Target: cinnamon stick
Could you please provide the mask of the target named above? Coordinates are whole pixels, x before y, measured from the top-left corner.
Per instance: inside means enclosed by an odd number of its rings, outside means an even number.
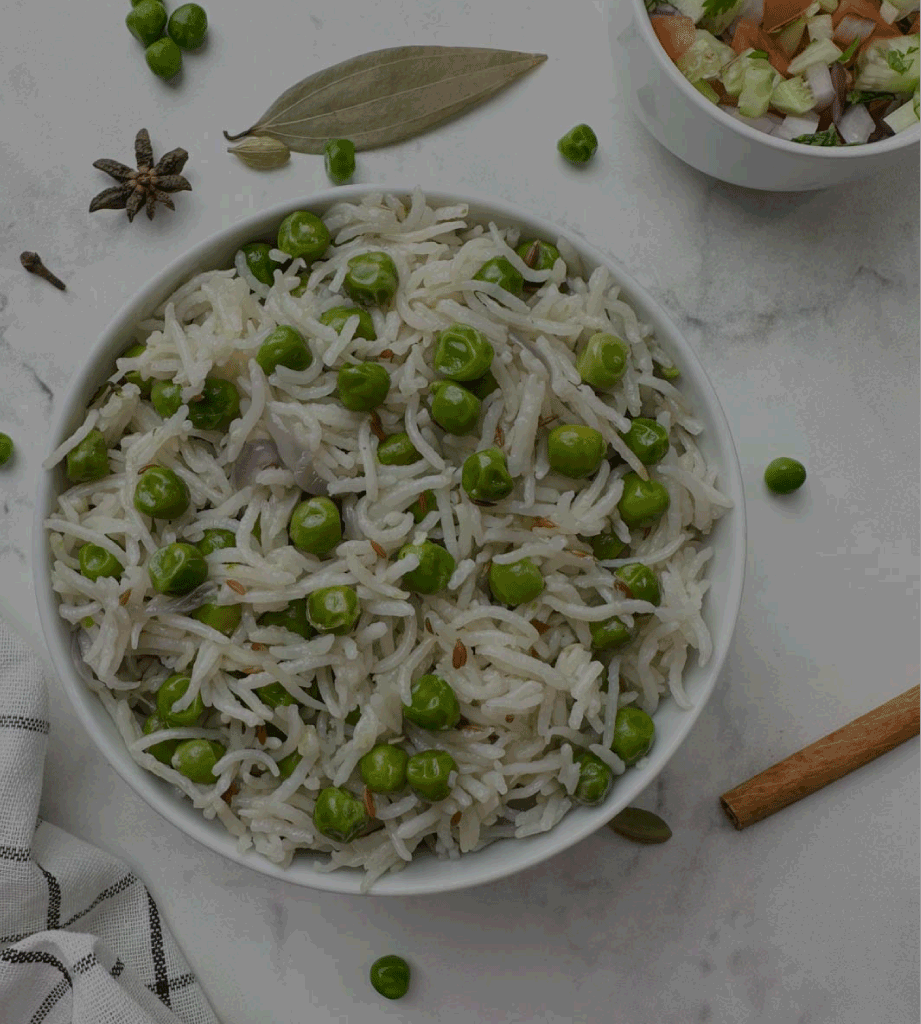
[[[921,719],[919,715],[919,685],[904,693],[781,761],[721,796],[720,805],[737,830],[741,830],[816,791],[891,750],[908,739],[919,734]]]

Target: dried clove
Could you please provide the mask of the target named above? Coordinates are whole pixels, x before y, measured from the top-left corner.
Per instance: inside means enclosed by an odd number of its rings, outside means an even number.
[[[26,251],[21,253],[20,260],[23,267],[28,271],[42,278],[50,283],[60,290],[66,290],[66,285],[55,275],[45,267],[42,260],[38,254],[34,252]]]

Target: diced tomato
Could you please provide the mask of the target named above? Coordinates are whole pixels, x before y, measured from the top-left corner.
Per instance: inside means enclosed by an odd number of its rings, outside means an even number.
[[[664,50],[671,60],[675,61],[687,51],[695,41],[696,31],[694,22],[690,17],[675,15],[651,15],[650,20],[652,27]]]
[[[738,23],[731,44],[732,48],[737,53],[741,53],[750,48],[765,51],[768,55],[768,60],[777,71],[785,75],[789,65],[789,59],[770,36],[764,31],[755,19],[741,18]]]
[[[811,5],[811,0],[764,0],[763,15],[761,26],[766,32],[772,32],[804,16],[806,9]]]
[[[869,0],[842,0],[832,15],[833,28],[837,28],[841,20],[848,14],[886,25],[880,14],[880,4]]]

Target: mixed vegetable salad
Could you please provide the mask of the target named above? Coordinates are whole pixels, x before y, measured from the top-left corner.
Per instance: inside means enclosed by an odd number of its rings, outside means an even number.
[[[919,124],[919,72],[921,68],[921,37],[919,33],[919,0],[659,0],[645,0],[653,30],[673,63],[702,95],[743,122],[782,139],[815,146],[839,146],[876,142]]]

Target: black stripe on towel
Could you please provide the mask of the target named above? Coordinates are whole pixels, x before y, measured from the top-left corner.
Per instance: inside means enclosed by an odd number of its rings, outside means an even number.
[[[48,1015],[55,1006],[68,991],[68,983],[62,979],[48,994],[30,1020],[30,1024],[42,1024],[46,1019]]]
[[[57,930],[60,926],[61,896],[61,891],[60,886],[56,878],[40,864],[38,864],[39,869],[41,870],[47,882],[49,897],[46,928],[49,930]]]
[[[28,717],[19,715],[0,715],[0,728],[22,729],[23,730],[37,732],[45,735],[49,735],[50,727],[49,722],[41,719]]]
[[[170,1006],[170,988],[165,959],[162,930],[159,913],[152,896],[148,893],[148,902],[150,933],[150,945],[155,977],[153,990],[165,1005]]]
[[[0,950],[0,961],[18,965],[25,964],[44,963],[54,967],[63,975],[68,986],[72,986],[72,979],[64,964],[57,958],[42,951],[26,951],[14,949]]]
[[[31,858],[31,849],[27,848],[8,846],[0,846],[0,860],[19,862],[28,862]]]
[[[124,962],[118,957],[110,972],[111,977],[118,978],[123,972],[125,968]]]
[[[72,970],[74,974],[82,974],[87,972],[93,967],[98,965],[98,961],[94,953],[89,953],[75,962],[72,966]]]
[[[128,888],[138,880],[132,873],[128,873],[97,896],[95,900],[87,907],[73,916],[60,927],[65,929],[69,927],[78,920],[88,914],[103,901],[123,891]]]

